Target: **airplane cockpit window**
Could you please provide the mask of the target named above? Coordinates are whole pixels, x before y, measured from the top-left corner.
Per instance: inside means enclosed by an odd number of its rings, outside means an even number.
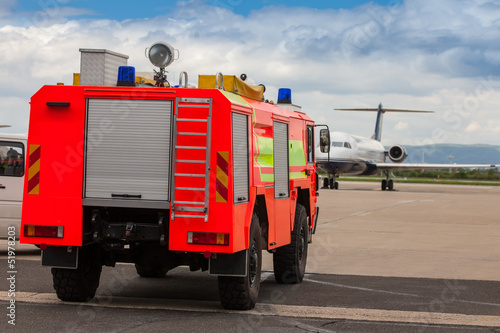
[[[343,142],[334,142],[336,141],[332,142],[332,147],[343,147]]]
[[[349,142],[344,142],[344,148],[352,149],[352,148]]]
[[[8,142],[0,141],[0,175],[5,176],[9,176],[20,177],[24,175],[24,145],[20,143],[12,142]]]

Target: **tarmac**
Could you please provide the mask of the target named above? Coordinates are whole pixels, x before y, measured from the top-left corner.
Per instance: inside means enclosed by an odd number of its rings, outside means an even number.
[[[320,189],[318,203],[320,210],[318,227],[309,248],[307,272],[312,273],[391,277],[429,278],[500,281],[500,186],[486,186],[395,183],[395,191],[381,191],[379,182],[340,182],[340,190]],[[272,258],[265,255],[264,270],[272,270]]]
[[[320,189],[318,201],[320,212],[317,230],[309,247],[307,273],[370,276],[500,281],[500,186],[449,185],[429,184],[412,184],[395,182],[395,191],[381,191],[379,182],[360,182],[346,181],[340,183],[340,190]],[[31,245],[17,244],[17,250],[23,253],[23,260],[40,260],[39,251]],[[272,255],[265,253],[263,257],[263,271],[272,271]],[[0,239],[0,249],[6,249],[6,241]]]

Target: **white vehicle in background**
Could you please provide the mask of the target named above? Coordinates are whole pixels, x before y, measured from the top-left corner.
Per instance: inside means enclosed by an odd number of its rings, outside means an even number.
[[[8,227],[15,227],[16,239],[19,239],[23,192],[26,160],[27,134],[0,134],[0,239],[7,239],[12,228]]]

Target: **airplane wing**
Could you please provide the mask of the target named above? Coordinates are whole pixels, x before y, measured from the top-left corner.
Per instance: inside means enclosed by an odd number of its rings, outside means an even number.
[[[461,168],[474,169],[478,169],[493,168],[500,167],[500,165],[490,164],[440,164],[418,163],[376,163],[375,166],[378,171],[401,171],[408,170],[439,169],[456,169]]]
[[[419,110],[399,109],[391,109],[383,108],[382,111],[385,112],[394,112],[421,113],[436,113],[433,111]],[[337,108],[333,110],[344,111],[379,111],[379,109],[377,108]]]

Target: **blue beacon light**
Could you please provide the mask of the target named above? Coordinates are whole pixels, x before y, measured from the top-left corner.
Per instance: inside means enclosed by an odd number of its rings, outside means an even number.
[[[120,66],[118,70],[118,79],[117,86],[135,86],[136,82],[135,73],[135,68],[131,66]]]
[[[278,103],[288,104],[292,104],[291,93],[291,89],[287,88],[280,88],[278,92]]]

